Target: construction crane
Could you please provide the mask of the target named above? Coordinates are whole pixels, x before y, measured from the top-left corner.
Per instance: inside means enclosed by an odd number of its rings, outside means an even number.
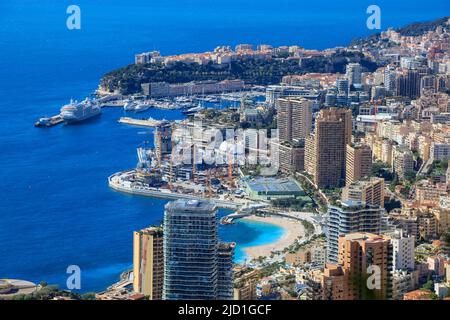
[[[169,163],[169,190],[172,190],[173,185],[172,184],[173,167],[172,156],[170,156]],[[171,148],[173,151],[173,144],[174,144],[172,140],[171,144]]]
[[[194,183],[196,183],[196,148],[195,143],[194,141],[193,148],[193,155],[192,159],[193,163],[193,169],[192,167],[193,176],[192,178]]]
[[[162,161],[161,156],[162,158],[162,149],[161,132],[158,130],[156,130],[156,146],[157,160],[159,169],[161,169],[161,165]]]
[[[232,173],[233,175],[232,157],[231,152],[228,152],[228,177],[230,185],[230,187],[234,187],[234,183]]]
[[[208,197],[211,197],[212,195],[211,180],[211,169],[208,169],[208,176],[207,180],[208,192]]]

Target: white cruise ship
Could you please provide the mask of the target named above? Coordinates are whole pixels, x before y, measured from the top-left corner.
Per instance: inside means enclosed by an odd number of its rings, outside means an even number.
[[[79,103],[76,101],[71,100],[69,104],[66,105],[61,108],[61,112],[60,114],[62,119],[68,124],[83,121],[90,118],[101,114],[101,108],[96,101],[88,98]]]

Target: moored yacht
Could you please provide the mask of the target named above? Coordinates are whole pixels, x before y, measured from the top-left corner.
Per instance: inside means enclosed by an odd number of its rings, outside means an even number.
[[[149,109],[152,105],[148,103],[138,103],[135,107],[134,111],[137,112],[142,112]]]

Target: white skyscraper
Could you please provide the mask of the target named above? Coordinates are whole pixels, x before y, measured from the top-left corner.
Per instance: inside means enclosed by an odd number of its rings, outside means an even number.
[[[384,75],[384,84],[386,91],[390,94],[394,93],[396,88],[395,87],[396,81],[396,77],[395,68],[389,66],[385,68]]]
[[[350,86],[351,85],[358,85],[362,84],[362,69],[360,64],[358,63],[348,63],[346,67],[346,76],[349,81]]]
[[[414,237],[408,236],[404,236],[402,229],[390,234],[393,248],[393,270],[397,270],[410,271],[414,270],[414,251],[415,241]]]

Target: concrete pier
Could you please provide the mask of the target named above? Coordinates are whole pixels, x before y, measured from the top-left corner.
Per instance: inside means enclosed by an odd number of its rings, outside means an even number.
[[[148,120],[142,119],[138,119],[127,117],[122,117],[117,121],[120,123],[138,126],[150,127],[154,127],[159,125],[161,122],[161,121],[153,119],[146,119]]]
[[[63,122],[63,121],[62,117],[58,114],[58,115],[53,116],[49,118],[48,117],[49,121],[45,123],[40,123],[42,122],[38,121],[35,123],[35,127],[51,127],[59,124]]]

